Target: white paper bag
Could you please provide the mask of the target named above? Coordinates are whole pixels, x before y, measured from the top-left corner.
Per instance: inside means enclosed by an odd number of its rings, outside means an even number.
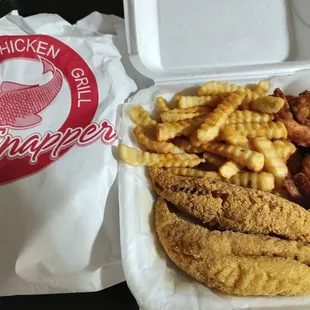
[[[117,117],[120,105],[136,88],[135,84],[126,74],[122,66],[119,53],[113,42],[115,36],[92,31],[78,25],[72,26],[57,15],[42,14],[24,19],[14,13],[0,19],[0,295],[52,293],[99,290],[124,280],[121,264],[118,217],[116,144],[117,138]]]

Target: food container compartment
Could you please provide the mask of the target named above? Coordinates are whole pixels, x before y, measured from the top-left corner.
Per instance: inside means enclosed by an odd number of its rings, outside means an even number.
[[[182,1],[174,0],[129,0],[124,2],[127,22],[127,32],[129,51],[132,60],[138,71],[153,79],[158,83],[166,80],[193,79],[205,77],[253,76],[259,74],[282,73],[302,68],[309,67],[310,51],[310,3],[306,0],[264,0],[260,1],[250,0],[223,0],[219,1],[205,0]]]
[[[288,92],[295,94],[310,88],[310,74],[308,70],[296,73],[297,71],[310,68],[310,0],[294,0],[290,1],[278,0],[269,1],[241,0],[223,0],[219,1],[203,0],[182,1],[174,0],[124,0],[127,26],[127,37],[130,57],[135,67],[144,75],[154,80],[155,85],[149,89],[141,90],[124,105],[120,134],[121,143],[137,147],[132,131],[134,125],[130,120],[127,112],[132,106],[141,105],[150,112],[154,111],[156,97],[160,95],[170,100],[176,92],[185,89],[192,89],[207,81],[218,80],[244,85],[257,82],[261,79],[272,79],[271,91],[277,86]],[[310,297],[243,297],[229,296],[203,286],[178,269],[165,254],[155,234],[152,208],[155,197],[146,169],[142,167],[135,168],[121,162],[119,170],[119,195],[121,236],[123,265],[128,284],[142,309],[226,309],[266,309],[270,310],[287,309],[308,309],[310,305]]]

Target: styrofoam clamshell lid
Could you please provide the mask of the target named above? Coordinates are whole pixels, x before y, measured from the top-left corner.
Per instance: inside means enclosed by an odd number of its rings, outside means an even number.
[[[306,0],[259,0],[124,0],[129,53],[134,66],[143,74],[159,83],[176,81],[185,79],[242,77],[275,74],[283,74],[310,67],[310,1]]]

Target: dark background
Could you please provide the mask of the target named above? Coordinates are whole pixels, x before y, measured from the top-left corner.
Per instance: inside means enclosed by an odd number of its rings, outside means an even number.
[[[20,15],[25,16],[33,15],[39,13],[56,13],[58,14],[70,22],[73,23],[89,14],[94,11],[98,11],[102,13],[108,14],[112,14],[117,15],[123,17],[123,9],[122,0],[4,0],[0,1],[0,5],[1,15],[8,13],[13,9],[17,9]]]
[[[102,291],[94,293],[76,294],[51,295],[31,296],[0,297],[0,310],[15,309],[29,309],[34,310],[38,309],[47,310],[51,309],[56,310],[56,309],[75,308],[76,306],[88,308],[92,310],[111,310],[136,310],[138,307],[134,298],[131,294],[125,282]],[[39,13],[56,13],[72,23],[84,17],[94,11],[98,11],[102,13],[118,15],[123,18],[123,9],[122,0],[79,0],[66,0],[0,0],[0,16],[6,15],[13,9],[17,9],[20,15],[25,16],[33,15]]]

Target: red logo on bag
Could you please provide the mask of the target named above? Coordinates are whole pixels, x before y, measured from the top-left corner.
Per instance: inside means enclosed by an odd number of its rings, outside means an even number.
[[[54,38],[43,35],[33,35],[29,36],[0,36],[0,61],[1,71],[7,79],[0,81],[0,185],[34,174],[43,169],[58,159],[74,146],[86,146],[100,139],[105,145],[111,145],[117,138],[117,134],[113,126],[106,120],[96,123],[92,122],[98,107],[98,88],[94,74],[84,60],[70,47]]]

